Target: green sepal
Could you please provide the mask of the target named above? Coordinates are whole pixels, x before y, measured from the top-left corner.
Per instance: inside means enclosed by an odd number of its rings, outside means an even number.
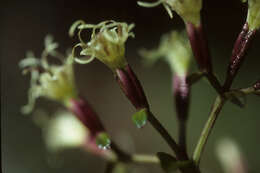
[[[147,109],[145,108],[143,109],[142,109],[137,112],[133,114],[132,119],[134,123],[137,127],[137,128],[141,128],[144,127],[144,126],[147,122]]]

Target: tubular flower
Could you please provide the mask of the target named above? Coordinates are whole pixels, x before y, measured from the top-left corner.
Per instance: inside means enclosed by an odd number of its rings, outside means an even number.
[[[96,25],[91,24],[87,24],[83,21],[79,20],[74,23],[71,27],[69,33],[70,36],[73,36],[76,29],[79,29],[78,33],[78,37],[81,42],[74,46],[72,53],[73,57],[75,57],[75,47],[81,47],[80,55],[85,57],[79,58],[75,58],[76,62],[83,64],[91,62],[95,58],[96,58],[109,67],[113,71],[118,68],[124,68],[127,64],[125,57],[125,43],[128,37],[135,37],[132,31],[134,24],[129,25],[125,23],[116,22],[111,20],[102,22]],[[92,29],[91,38],[89,42],[84,42],[81,36],[81,32],[86,29]]]
[[[141,50],[140,52],[143,57],[147,58],[148,62],[153,62],[160,58],[164,58],[167,61],[174,73],[176,73],[179,75],[184,75],[187,73],[189,66],[192,54],[189,42],[186,36],[182,33],[176,32],[177,31],[173,31],[170,33],[162,36],[161,39],[160,44],[158,49],[154,50],[146,51],[148,50]]]
[[[45,39],[45,48],[42,54],[41,59],[37,59],[32,53],[28,53],[26,58],[22,60],[19,64],[20,68],[24,69],[23,73],[30,72],[31,74],[31,86],[28,93],[29,97],[28,104],[22,108],[22,113],[30,113],[34,106],[35,100],[39,97],[46,97],[46,98],[61,102],[65,104],[72,98],[76,97],[76,92],[74,80],[73,68],[72,63],[73,65],[73,59],[70,55],[66,60],[59,52],[55,51],[59,44],[53,42],[52,36],[47,36]],[[61,61],[62,65],[49,64],[47,60],[49,56],[58,58]]]
[[[260,0],[248,0],[248,8],[247,22],[250,30],[256,30],[260,28]],[[246,2],[247,0],[243,0],[243,2]]]
[[[178,15],[182,17],[182,18],[185,22],[189,22],[195,25],[196,26],[198,26],[200,22],[200,11],[202,7],[202,0],[158,0],[157,2],[151,3],[144,2],[138,1],[138,5],[145,7],[153,7],[157,6],[161,4],[164,6],[168,13],[171,18],[173,17],[172,11],[175,11]]]

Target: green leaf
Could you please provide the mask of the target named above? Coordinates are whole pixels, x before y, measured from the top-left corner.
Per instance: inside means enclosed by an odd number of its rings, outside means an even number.
[[[108,135],[106,134],[108,133],[102,132],[98,134],[96,138],[96,143],[100,149],[109,149],[110,147],[111,141]]]
[[[166,153],[162,152],[158,152],[157,155],[160,160],[160,162],[161,166],[164,171],[164,172],[169,173],[175,172],[178,168],[178,164],[176,158],[175,158],[172,156]]]
[[[174,173],[180,168],[190,166],[188,165],[192,164],[192,161],[189,160],[185,161],[177,161],[176,158],[166,153],[162,152],[158,152],[157,155],[160,160],[160,162],[161,166],[165,173]]]
[[[146,124],[147,120],[147,111],[145,108],[140,110],[139,111],[134,114],[133,113],[132,119],[135,125],[139,128],[145,127],[143,126]]]

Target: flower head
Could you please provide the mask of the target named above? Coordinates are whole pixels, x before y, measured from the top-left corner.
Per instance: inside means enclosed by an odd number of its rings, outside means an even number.
[[[85,58],[75,58],[76,62],[84,64],[89,62],[96,58],[113,70],[124,67],[127,63],[125,57],[125,43],[128,37],[135,37],[132,31],[134,24],[129,25],[125,23],[116,22],[111,20],[102,22],[96,25],[90,24],[85,24],[85,22],[80,20],[75,22],[71,27],[69,32],[70,36],[73,36],[76,29],[79,29],[78,33],[78,37],[80,41],[73,49],[72,53],[74,57],[75,47],[81,47],[82,49],[79,55],[85,56]],[[84,42],[81,36],[81,32],[86,29],[92,29],[91,40],[88,42]]]
[[[169,64],[172,70],[179,75],[185,75],[188,71],[192,53],[189,42],[187,38],[184,34],[185,33],[180,33],[176,31],[172,31],[171,33],[163,35],[160,42],[159,48],[155,50],[151,50],[149,51],[145,50],[141,50],[141,52],[140,52],[143,57],[147,58],[148,62],[154,62],[160,58],[164,58]]]
[[[157,2],[151,3],[144,2],[138,1],[138,5],[145,7],[153,7],[157,6],[161,4],[164,6],[168,13],[171,18],[173,17],[172,11],[175,11],[178,15],[182,17],[185,22],[190,22],[196,26],[198,26],[200,22],[200,11],[202,7],[202,0],[157,0]]]
[[[55,116],[49,120],[43,128],[44,135],[46,144],[48,149],[52,151],[60,150],[61,149],[77,147],[83,146],[88,138],[89,134],[88,130],[74,115],[69,112],[65,111],[58,111]]]
[[[248,2],[248,11],[247,20],[249,27],[250,30],[256,30],[260,28],[260,0],[243,0],[243,2],[249,1]]]
[[[27,57],[20,62],[19,65],[23,70],[24,68],[24,73],[29,72],[31,73],[31,86],[28,93],[29,95],[29,101],[28,105],[24,106],[22,110],[24,113],[28,113],[32,111],[36,99],[41,96],[57,101],[65,103],[67,102],[69,98],[72,98],[76,96],[76,92],[74,80],[73,68],[72,63],[73,65],[73,59],[70,55],[66,60],[59,52],[56,51],[58,44],[54,42],[51,36],[47,36],[45,40],[45,48],[42,54],[41,59],[37,59],[31,52],[27,53]],[[47,60],[47,56],[55,57],[59,59],[62,64],[60,65],[49,64]]]

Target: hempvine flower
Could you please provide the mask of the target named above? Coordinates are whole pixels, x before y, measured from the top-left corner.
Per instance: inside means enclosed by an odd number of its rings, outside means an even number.
[[[53,39],[50,35],[45,38],[45,48],[42,54],[41,59],[37,59],[32,53],[28,53],[26,58],[22,60],[18,65],[23,69],[25,73],[30,71],[31,75],[31,86],[28,93],[29,97],[29,100],[27,105],[23,107],[22,112],[25,113],[30,113],[34,106],[35,100],[39,97],[46,97],[46,98],[61,102],[65,104],[67,103],[68,99],[76,97],[76,92],[74,80],[73,68],[72,63],[73,65],[73,59],[70,55],[68,58],[64,58],[56,49],[59,45],[53,41]],[[53,57],[57,58],[61,61],[61,65],[49,64],[47,58],[49,57]]]
[[[173,17],[172,11],[175,11],[178,15],[182,17],[182,18],[185,22],[189,22],[197,26],[200,24],[200,11],[202,7],[202,0],[158,0],[158,1],[151,3],[138,1],[138,5],[145,7],[154,7],[159,5],[162,4],[165,8],[171,18]]]
[[[256,30],[260,28],[260,0],[243,0],[243,2],[249,1],[248,2],[248,9],[247,22],[249,26],[249,29],[252,30]]]
[[[128,37],[135,37],[132,31],[134,24],[129,25],[125,23],[116,22],[111,20],[102,22],[96,25],[91,24],[87,24],[83,21],[79,20],[74,23],[71,27],[69,33],[70,37],[74,35],[76,29],[79,29],[78,33],[78,37],[81,42],[75,45],[73,49],[72,54],[75,58],[75,47],[81,47],[80,55],[86,57],[78,58],[76,56],[75,61],[82,64],[91,62],[92,60],[96,58],[109,67],[113,71],[118,68],[124,68],[127,64],[125,57],[125,43]],[[82,39],[81,32],[87,29],[92,29],[91,40],[86,42]]]
[[[160,58],[164,58],[168,63],[173,71],[179,75],[183,75],[187,73],[189,66],[192,54],[189,42],[187,38],[184,34],[185,33],[180,33],[176,31],[172,31],[171,33],[163,35],[161,38],[160,44],[158,49],[152,50],[141,50],[140,52],[142,56],[146,58],[148,62],[152,63],[159,59]]]

